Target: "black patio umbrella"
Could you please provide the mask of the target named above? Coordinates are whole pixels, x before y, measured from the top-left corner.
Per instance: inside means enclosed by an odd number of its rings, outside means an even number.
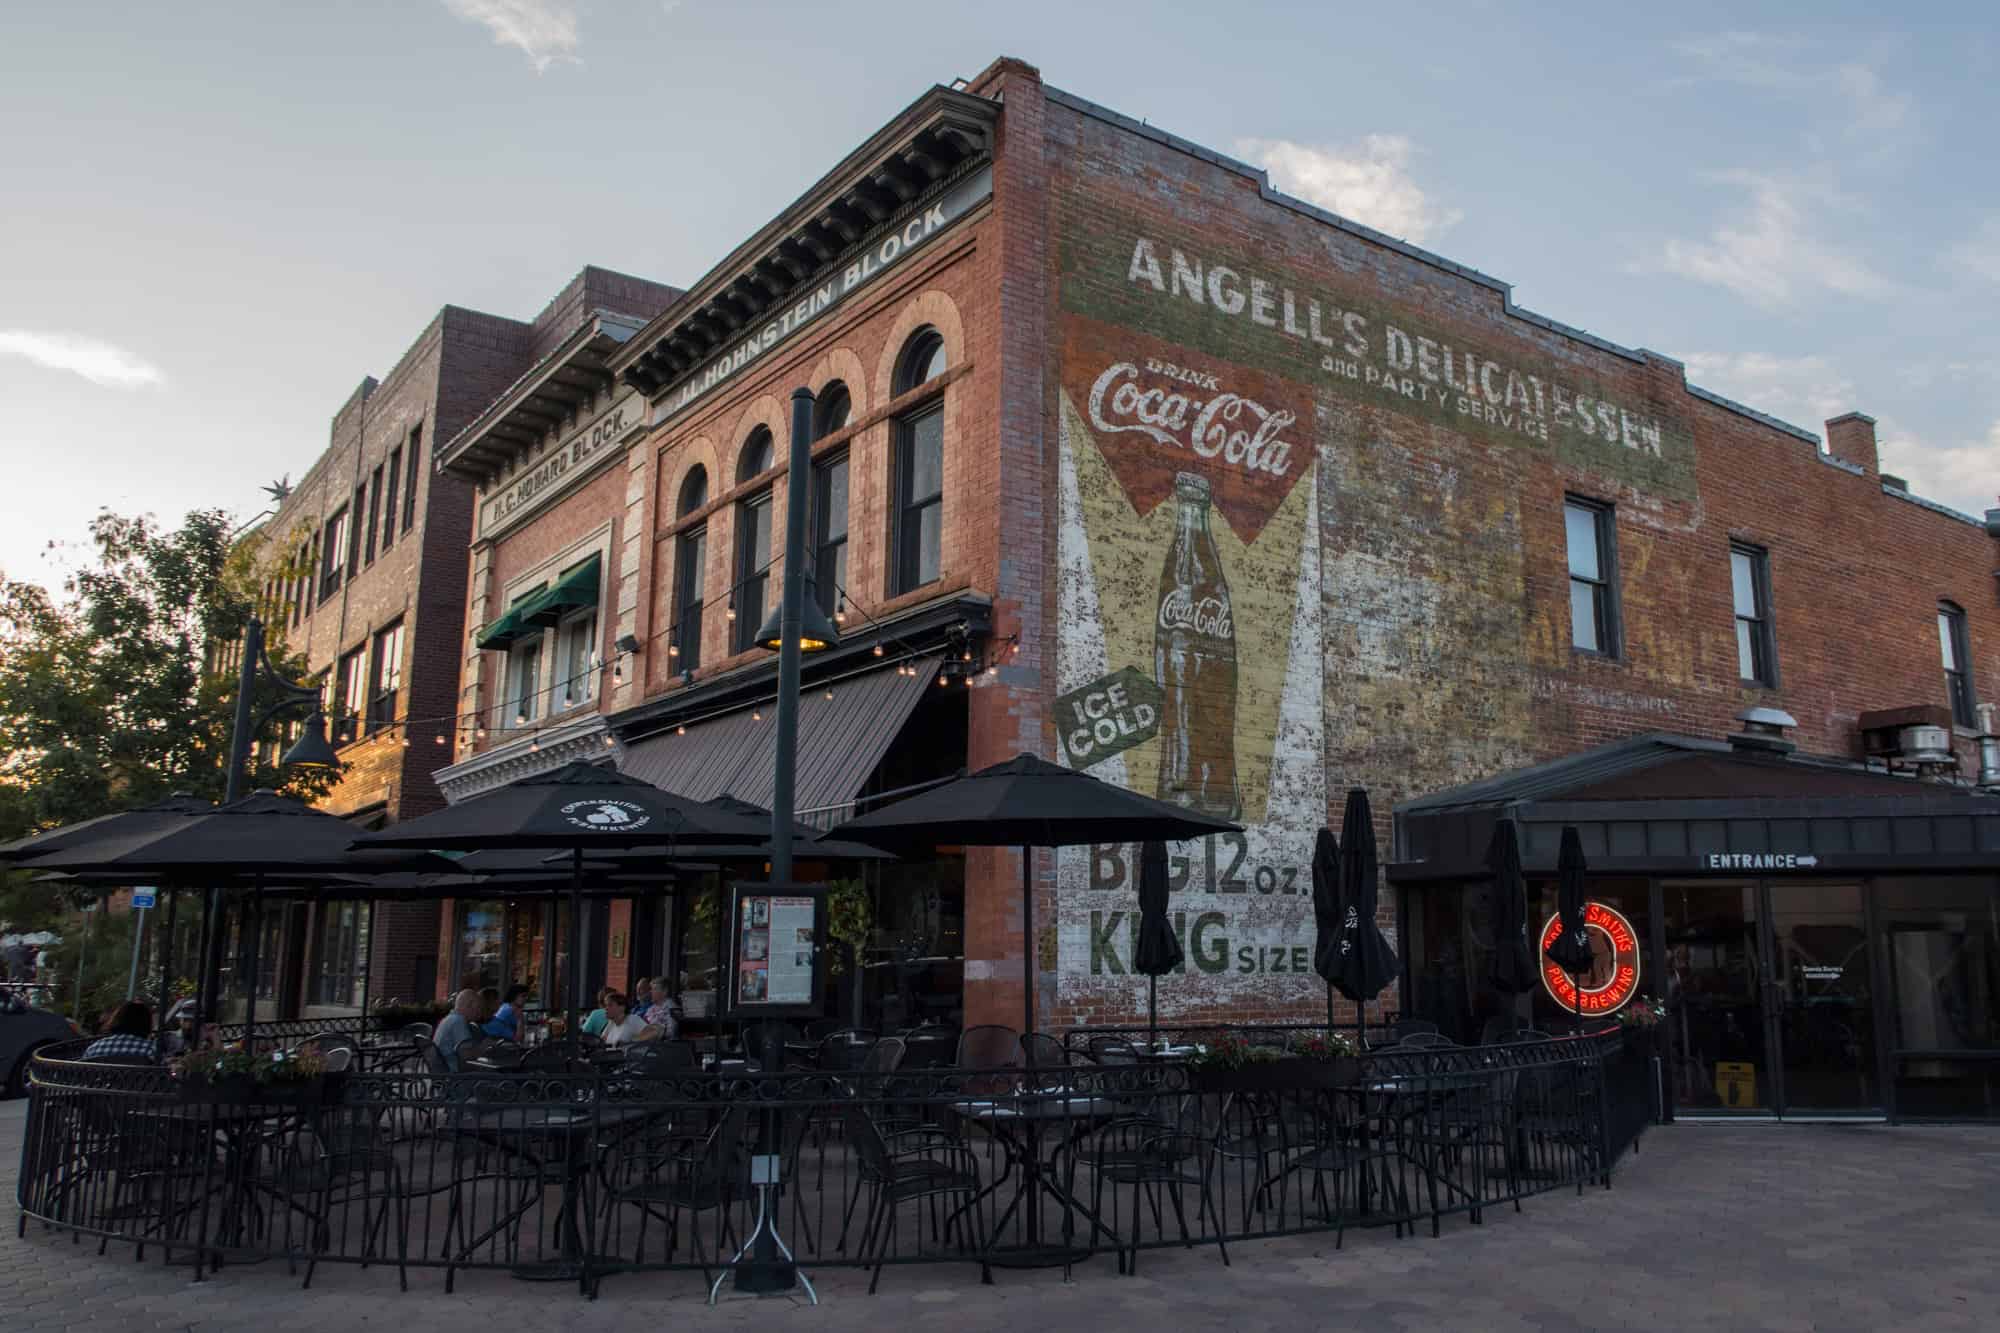
[[[1339,847],[1330,829],[1322,825],[1316,836],[1311,868],[1312,900],[1315,925],[1314,970],[1326,983],[1326,1006],[1328,1031],[1331,1038],[1334,1025],[1334,988],[1338,963],[1341,916],[1339,893]]]
[[[1573,826],[1564,826],[1561,837],[1557,876],[1558,933],[1546,950],[1549,960],[1571,976],[1574,994],[1574,1031],[1581,1033],[1581,976],[1591,970],[1595,961],[1586,920],[1586,884],[1587,866],[1578,830]]]
[[[214,811],[216,805],[184,793],[177,793],[167,798],[129,809],[95,817],[0,844],[0,861],[22,861],[57,852],[73,850],[101,842],[120,840],[138,834],[162,831],[180,817]]]
[[[583,1008],[581,957],[577,944],[586,856],[604,850],[686,842],[710,844],[753,844],[768,836],[768,825],[676,795],[633,776],[575,761],[549,772],[534,775],[444,809],[353,840],[356,846],[449,849],[563,849],[570,852],[569,936],[572,956],[569,971],[569,1029],[574,1040],[578,1012]]]
[[[1493,873],[1495,949],[1489,979],[1493,987],[1502,993],[1517,995],[1533,990],[1538,978],[1538,968],[1529,943],[1525,889],[1517,827],[1511,819],[1497,822],[1485,861]]]
[[[449,862],[429,855],[354,851],[355,828],[343,820],[264,789],[233,802],[183,814],[163,814],[150,824],[134,822],[126,834],[80,840],[64,850],[37,856],[30,864],[36,871],[65,871],[95,883],[164,881],[205,886],[208,895],[202,968],[198,981],[198,1006],[204,1015],[216,1013],[218,996],[213,993],[221,945],[220,921],[226,887],[245,886],[257,897],[268,884],[284,884],[331,876],[364,876],[414,870],[450,869]],[[255,1004],[248,1013],[254,1030]]]
[[[1241,830],[1238,825],[1134,793],[1086,774],[1025,754],[943,784],[837,826],[831,835],[897,851],[947,845],[1022,846],[1024,946],[1023,969],[1025,1032],[1035,1031],[1034,925],[1031,848],[1099,843],[1174,841]]]
[[[1360,1039],[1365,1046],[1366,1003],[1398,976],[1401,964],[1376,923],[1378,856],[1366,790],[1356,787],[1348,792],[1340,841],[1340,896],[1342,917],[1332,984],[1357,1004]]]
[[[1183,947],[1168,917],[1170,891],[1168,855],[1164,841],[1153,840],[1145,843],[1141,849],[1137,886],[1140,915],[1133,955],[1133,969],[1148,977],[1149,1044],[1157,1049],[1157,978],[1182,966],[1184,958]]]

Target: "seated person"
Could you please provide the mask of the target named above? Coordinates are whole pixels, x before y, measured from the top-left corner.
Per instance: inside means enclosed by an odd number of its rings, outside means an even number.
[[[639,977],[632,981],[626,992],[629,997],[629,1008],[644,1021],[650,1021],[649,1011],[651,1004],[651,983],[649,978]]]
[[[607,1048],[655,1039],[660,1035],[658,1029],[651,1027],[628,1008],[626,997],[620,992],[612,991],[605,998],[606,1025],[603,1032],[603,1038]]]
[[[662,977],[651,981],[651,1004],[642,1014],[648,1025],[660,1029],[663,1039],[672,1039],[678,1035],[678,1022],[672,997],[668,993],[666,979]]]
[[[519,1005],[520,1000],[528,993],[528,987],[518,983],[509,987],[497,1008],[482,1025],[482,1030],[487,1036],[520,1042],[522,1038],[522,1016]]]
[[[196,1048],[199,1042],[198,1031],[202,1026],[199,1013],[191,999],[185,999],[177,1002],[169,1013],[166,1024],[158,1035],[157,1043],[161,1056],[168,1058],[179,1057]]]
[[[155,1060],[159,1058],[158,1046],[152,1034],[152,1014],[148,1005],[135,1001],[127,1001],[117,1007],[104,1029],[104,1033],[86,1049],[84,1056],[86,1060],[104,1057],[123,1057]]]
[[[604,1006],[606,998],[613,993],[611,988],[605,986],[597,993],[595,1009],[582,1020],[581,1030],[585,1035],[601,1037],[608,1022],[608,1018]]]
[[[466,1043],[478,1039],[479,1034],[476,1021],[481,1011],[481,998],[478,990],[462,989],[455,996],[453,1009],[440,1020],[434,1032],[433,1039],[451,1072],[459,1072],[461,1049]]]

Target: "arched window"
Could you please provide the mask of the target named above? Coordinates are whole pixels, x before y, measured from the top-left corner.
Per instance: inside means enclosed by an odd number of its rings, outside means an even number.
[[[891,595],[898,595],[937,580],[941,572],[943,437],[943,399],[940,393],[905,411],[895,422],[895,502],[892,537]],[[935,328],[925,327],[911,336],[898,362],[894,391],[899,397],[941,377],[948,362],[942,338]]]
[[[736,507],[736,552],[734,591],[728,608],[732,626],[732,651],[742,652],[753,646],[755,635],[763,622],[767,609],[770,576],[772,529],[772,494],[768,485],[739,501]],[[746,439],[739,456],[737,480],[740,485],[770,470],[774,449],[770,429],[760,426]]]
[[[1966,616],[1963,609],[1951,601],[1942,600],[1938,603],[1937,614],[1942,660],[1953,720],[1956,725],[1969,728],[1976,726],[1978,721],[1974,699]]]
[[[684,517],[704,507],[708,498],[708,481],[705,467],[698,464],[689,470],[682,483],[676,509],[676,518]]]
[[[677,672],[698,670],[700,665],[705,576],[706,524],[683,530],[675,539],[674,612],[668,647],[671,669]],[[708,502],[708,480],[705,467],[698,465],[690,469],[683,481],[677,503],[676,517],[684,517],[703,508]]]
[[[827,385],[818,396],[815,405],[813,439],[818,440],[845,428],[851,415],[851,395],[843,382],[836,380]]]

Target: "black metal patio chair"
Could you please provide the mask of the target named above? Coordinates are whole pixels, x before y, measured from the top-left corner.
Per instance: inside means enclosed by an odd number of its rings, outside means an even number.
[[[1183,1195],[1191,1189],[1197,1192],[1196,1229],[1206,1220],[1214,1227],[1213,1237],[1225,1266],[1229,1265],[1223,1216],[1212,1189],[1218,1158],[1215,1142],[1203,1135],[1143,1115],[1113,1120],[1093,1130],[1069,1151],[1071,1175],[1079,1163],[1087,1163],[1093,1176],[1089,1225],[1093,1244],[1098,1233],[1112,1234],[1121,1241],[1118,1258],[1119,1272],[1135,1275],[1145,1215],[1150,1210],[1156,1235],[1165,1236],[1163,1198],[1171,1205],[1182,1243],[1190,1247],[1202,1238],[1190,1231]],[[1108,1187],[1129,1192],[1129,1210],[1115,1206],[1107,1219],[1104,1195]]]
[[[961,1252],[974,1256],[984,1249],[984,1238],[978,1225],[976,1199],[981,1187],[977,1158],[968,1148],[941,1130],[925,1127],[884,1135],[863,1105],[853,1103],[843,1108],[845,1137],[855,1153],[859,1186],[869,1197],[857,1258],[865,1267],[872,1253],[875,1261],[868,1291],[875,1293],[881,1272],[896,1244],[903,1205],[932,1200],[931,1223],[934,1240],[949,1241],[956,1232]],[[940,1219],[936,1200],[958,1200],[958,1206]],[[982,1279],[991,1276],[982,1260]]]

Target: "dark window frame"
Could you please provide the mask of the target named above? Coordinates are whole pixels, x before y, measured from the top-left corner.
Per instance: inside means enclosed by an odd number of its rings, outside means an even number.
[[[360,740],[363,734],[362,718],[367,682],[367,655],[368,644],[365,642],[339,655],[334,680],[334,745],[345,745]]]
[[[935,582],[943,575],[943,478],[945,458],[943,385],[904,412],[894,421],[894,501],[891,512],[889,596],[900,596]],[[935,328],[927,326],[910,335],[898,362],[894,393],[899,397],[940,380],[948,368],[942,336]],[[916,455],[921,433],[935,420],[938,490],[919,496],[912,492]],[[924,541],[924,518],[930,509],[938,510],[935,553],[929,552]],[[935,569],[930,578],[923,577],[926,554],[932,555]]]
[[[687,528],[675,540],[674,611],[670,639],[670,663],[674,672],[689,672],[701,669],[702,625],[705,609],[705,569],[707,558],[707,524]]]
[[[372,472],[368,487],[367,530],[365,536],[364,566],[372,564],[377,554],[377,540],[383,496],[384,470],[383,465],[378,465]]]
[[[1780,681],[1771,590],[1769,551],[1750,542],[1732,541],[1730,545],[1732,606],[1735,627],[1747,625],[1752,659],[1752,674],[1742,673],[1741,646],[1744,630],[1737,628],[1735,638],[1738,650],[1739,681],[1744,684],[1775,689]],[[1750,561],[1754,614],[1746,615],[1735,603],[1735,560],[1740,556]]]
[[[347,541],[347,577],[351,579],[360,571],[363,541],[360,527],[367,503],[367,487],[365,483],[355,486],[349,510],[349,531]]]
[[[400,446],[390,451],[384,466],[383,473],[386,492],[382,508],[382,519],[380,541],[380,550],[386,554],[393,545],[397,529],[403,450]]]
[[[324,601],[332,596],[340,587],[345,576],[350,514],[346,506],[342,506],[324,521],[318,545],[318,566],[319,600]]]
[[[775,561],[776,532],[772,488],[768,485],[738,500],[734,508],[734,554],[731,564],[732,584],[729,602],[732,618],[730,629],[732,653],[746,652],[755,646],[754,639],[771,604],[771,569]],[[736,473],[737,485],[743,485],[768,472],[775,463],[775,437],[768,427],[760,425],[750,432],[739,451]],[[755,531],[760,522],[764,531],[761,564],[755,546]]]
[[[810,503],[813,592],[823,613],[832,618],[839,612],[845,591],[840,578],[840,568],[849,545],[852,524],[850,451],[843,448],[815,461],[812,468]],[[837,471],[840,475],[843,522],[837,535],[829,534],[825,526],[827,513],[831,510],[833,477]]]
[[[394,724],[396,704],[401,693],[404,622],[399,618],[375,633],[372,641],[367,724],[368,731],[373,732]]]
[[[1947,697],[1955,727],[1970,729],[1978,727],[1977,703],[1972,674],[1969,636],[1966,613],[1960,605],[1948,599],[1940,599],[1937,605],[1941,660],[1944,649],[1949,648],[1953,664],[1944,667]]]
[[[419,422],[409,432],[407,447],[408,453],[407,474],[403,497],[402,530],[406,535],[414,525],[420,477],[420,462],[422,453],[423,423]]]
[[[1571,651],[1615,661],[1623,659],[1621,599],[1616,530],[1616,510],[1613,504],[1581,495],[1565,494],[1563,501],[1563,524],[1567,599],[1572,620]],[[1592,515],[1599,575],[1596,579],[1574,573],[1568,555],[1568,511],[1573,508]],[[1591,587],[1595,635],[1599,646],[1595,648],[1577,644],[1574,620],[1574,586],[1580,583]]]

